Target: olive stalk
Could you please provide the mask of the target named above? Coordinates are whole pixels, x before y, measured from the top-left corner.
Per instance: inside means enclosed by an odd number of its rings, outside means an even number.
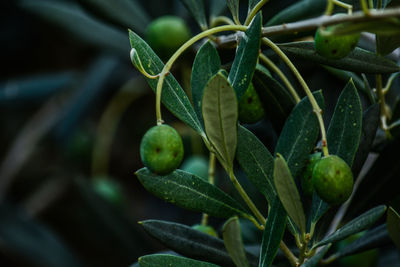
[[[209,156],[209,160],[208,177],[208,182],[213,185],[214,185],[215,179],[215,170],[216,158],[214,153],[210,152]],[[208,214],[204,213],[203,212],[201,224],[203,225],[207,225],[208,223]]]
[[[305,92],[308,97],[311,104],[314,112],[317,117],[319,123],[322,140],[322,148],[324,156],[328,156],[329,154],[325,127],[322,116],[322,111],[312,93],[307,84],[297,69],[287,56],[283,52],[277,45],[267,38],[262,38],[263,43],[270,47],[285,63],[293,73],[298,80]]]
[[[279,77],[286,86],[294,99],[296,103],[296,104],[300,102],[301,99],[292,85],[285,75],[276,65],[276,64],[263,54],[261,53],[259,57],[267,66],[269,68],[279,76]]]
[[[160,125],[163,123],[161,112],[161,100],[162,88],[165,77],[169,74],[170,68],[171,70],[173,64],[177,59],[185,50],[198,41],[204,38],[219,32],[228,31],[243,31],[247,30],[247,26],[235,25],[224,25],[207,30],[198,34],[190,39],[179,48],[171,57],[166,63],[163,68],[160,74],[159,73],[159,78],[157,83],[156,94],[156,112],[157,124]]]
[[[262,0],[257,3],[249,13],[245,21],[244,25],[248,26],[254,17],[257,13],[269,0]]]

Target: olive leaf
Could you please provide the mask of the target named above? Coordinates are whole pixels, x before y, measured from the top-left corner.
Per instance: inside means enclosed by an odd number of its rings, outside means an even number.
[[[107,0],[79,0],[77,1],[90,11],[107,21],[111,22],[120,26],[125,29],[127,28],[134,29],[138,32],[143,33],[150,21],[150,17],[140,3],[136,1],[126,0],[116,0],[111,2]]]
[[[280,154],[278,153],[274,163],[274,181],[277,192],[280,200],[288,215],[293,221],[299,229],[301,233],[305,233],[306,228],[305,225],[306,221],[301,199],[295,183],[285,160]]]
[[[326,1],[314,0],[300,0],[302,1],[297,1],[293,4],[286,8],[282,10],[272,17],[265,25],[266,27],[269,26],[287,23],[320,15],[325,10],[326,6]]]
[[[0,206],[0,236],[2,249],[10,253],[16,257],[22,258],[32,266],[41,266],[45,267],[58,266],[63,267],[78,266],[76,267],[84,266],[76,257],[73,252],[68,249],[55,233],[51,231],[47,227],[30,216],[23,210],[17,207],[2,203]]]
[[[398,178],[400,174],[400,164],[393,164],[393,156],[400,150],[400,139],[397,138],[386,144],[380,152],[379,157],[375,160],[354,194],[347,213],[345,219],[349,219],[362,212],[370,208],[383,203],[387,203],[393,200],[399,193],[398,187],[392,185],[397,183]]]
[[[350,79],[338,99],[332,119],[331,119],[327,133],[327,138],[329,153],[339,156],[341,158],[351,167],[356,153],[357,151],[360,140],[362,125],[362,111],[361,102],[356,89],[352,80]]]
[[[381,205],[370,210],[357,217],[330,235],[318,242],[312,247],[318,247],[329,243],[333,243],[342,240],[351,235],[362,231],[366,229],[372,225],[385,213],[386,209],[386,205]]]
[[[363,112],[362,123],[362,127],[359,146],[354,158],[352,169],[355,178],[357,177],[368,156],[375,138],[376,132],[378,128],[380,120],[380,105],[377,103],[373,104],[367,110]]]
[[[371,52],[369,52],[360,48],[356,48],[345,57],[341,59],[328,59],[319,55],[315,50],[313,42],[291,42],[293,43],[280,44],[279,46],[284,53],[289,57],[296,58],[319,64],[323,64],[340,69],[351,71],[358,73],[373,73],[377,74],[382,73],[391,73],[398,72],[400,68],[396,63],[390,60]]]
[[[231,69],[229,73],[228,79],[235,91],[238,99],[240,99],[250,85],[254,72],[258,59],[259,52],[261,40],[261,27],[262,17],[260,11],[254,18],[252,22],[242,38],[241,37],[240,43],[235,56]]]
[[[175,251],[184,256],[199,260],[203,260],[224,266],[233,266],[234,264],[231,257],[226,250],[223,240],[194,229],[186,225],[173,222],[158,220],[147,220],[139,222],[147,233],[159,241],[167,247]],[[246,256],[254,266],[258,261],[257,257],[251,254],[246,252]]]
[[[205,137],[205,133],[199,120],[187,96],[182,88],[171,73],[165,77],[162,89],[161,101],[175,116],[192,128],[202,136]],[[160,58],[153,51],[146,42],[135,33],[129,29],[129,36],[131,47],[135,49],[146,72],[152,75],[156,75],[162,72],[164,65]],[[147,81],[151,88],[155,91],[157,87],[157,83],[158,79],[154,79],[146,78]]]
[[[224,242],[226,249],[231,257],[236,266],[243,267],[249,266],[246,256],[245,250],[243,244],[240,228],[239,220],[236,216],[231,218],[226,221],[223,227],[223,231],[222,233]]]
[[[320,250],[313,256],[302,264],[301,267],[315,267],[328,251],[331,246],[331,244],[329,244],[325,246]]]
[[[231,170],[233,167],[233,162],[236,150],[237,140],[237,126],[238,112],[236,95],[233,89],[224,75],[220,71],[210,79],[204,90],[202,102],[202,111],[206,133],[208,138],[216,151],[222,164],[226,170]]]
[[[347,256],[360,253],[368,250],[385,246],[390,244],[391,241],[389,235],[386,225],[387,224],[383,224],[379,226],[366,232],[359,238],[354,241],[341,249],[332,256],[338,258],[346,257]]]
[[[202,122],[202,113],[201,104],[204,90],[207,84],[212,77],[220,70],[221,66],[220,58],[216,49],[210,42],[206,42],[199,50],[196,55],[193,65],[192,70],[191,80],[192,100],[195,111],[199,118]]]
[[[319,220],[328,210],[330,206],[330,205],[322,200],[315,191],[313,192],[311,210],[309,215],[308,218],[308,224],[309,228],[312,227],[314,227]]]
[[[205,14],[204,4],[204,1],[202,0],[181,0],[181,1],[189,12],[190,12],[195,19],[198,24],[202,30],[204,30],[208,28]]]
[[[335,25],[331,28],[332,30],[330,34],[335,35],[345,35],[358,33],[363,32],[368,32],[383,35],[383,36],[398,35],[400,32],[400,20],[396,18],[390,18],[388,19],[383,19],[379,21],[375,21],[344,23],[339,24]]]
[[[284,234],[286,226],[287,216],[286,212],[279,199],[275,198],[268,213],[268,217],[267,219],[262,241],[260,255],[259,267],[267,267],[271,266],[274,259],[277,253],[280,244]]]
[[[226,3],[230,11],[235,22],[239,22],[239,0],[226,0]]]
[[[387,228],[390,237],[400,251],[400,217],[398,213],[391,207],[390,206],[388,211],[387,218]]]
[[[249,0],[248,7],[248,13],[258,4],[261,0]]]
[[[192,174],[180,170],[176,170],[170,174],[165,176],[160,176],[153,173],[146,168],[142,168],[136,172],[138,178],[147,191],[164,200],[186,209],[206,213],[216,217],[227,218],[237,215],[244,217],[248,217],[246,212],[239,203],[226,194],[217,187]]]
[[[83,43],[88,43],[94,46],[109,50],[110,49],[124,56],[129,52],[129,46],[126,41],[126,37],[124,32],[118,30],[94,19],[85,12],[78,4],[71,1],[62,1],[40,0],[33,1],[27,0],[18,1],[18,6],[45,19],[54,25],[59,26],[77,37]]]
[[[150,255],[146,255],[139,258],[138,260],[140,267],[162,267],[166,266],[183,267],[191,266],[202,267],[218,267],[218,265],[202,261],[200,261],[173,255],[161,254],[154,254]]]
[[[314,147],[319,133],[319,124],[312,107],[307,97],[301,100],[295,107],[286,121],[283,129],[280,135],[275,149],[275,153],[280,153],[286,160],[291,173],[295,178],[299,174],[307,162],[310,153]],[[324,106],[323,97],[321,91],[312,93],[323,110]]]
[[[277,80],[273,78],[270,72],[263,65],[257,64],[252,81],[255,88],[263,104],[265,114],[271,122],[276,130],[280,132],[284,124],[290,113],[295,105],[295,102],[288,92],[286,88],[281,85]]]
[[[238,141],[236,158],[247,177],[266,198],[270,204],[274,200],[277,194],[274,186],[273,177],[273,171],[274,159],[268,150],[255,135],[245,128],[239,125],[238,130]]]

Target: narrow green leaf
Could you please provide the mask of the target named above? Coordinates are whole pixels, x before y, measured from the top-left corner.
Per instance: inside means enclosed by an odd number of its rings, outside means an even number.
[[[237,122],[238,116],[237,101],[235,93],[225,76],[221,73],[218,73],[211,78],[204,90],[202,102],[202,112],[207,136],[219,156],[222,160],[221,164],[228,170],[232,169],[234,156],[235,156],[237,141]]]
[[[396,63],[383,57],[359,48],[354,49],[351,53],[344,58],[337,60],[326,59],[318,54],[315,50],[313,42],[293,42],[279,45],[283,52],[289,56],[289,57],[296,58],[319,64],[322,64],[334,67],[340,69],[352,71],[358,73],[391,73],[398,72],[400,68]]]
[[[217,51],[213,45],[209,42],[206,42],[199,50],[196,55],[193,65],[192,70],[191,80],[192,100],[194,108],[198,117],[198,118],[202,118],[201,105],[204,89],[211,78],[213,76],[218,72],[221,67],[220,59]]]
[[[204,30],[208,28],[207,23],[205,15],[204,3],[203,0],[181,0],[181,1],[189,11],[195,19],[196,21],[199,25],[202,30]]]
[[[177,170],[170,174],[165,176],[159,176],[151,172],[147,168],[143,168],[136,172],[136,174],[140,181],[147,190],[156,196],[166,201],[186,209],[206,213],[216,217],[227,218],[237,215],[246,216],[245,210],[233,199],[215,186],[192,174],[179,170]]]
[[[400,164],[394,164],[393,155],[396,155],[400,149],[400,138],[395,138],[385,145],[381,151],[380,149],[379,157],[375,160],[360,184],[358,188],[353,196],[347,213],[345,219],[350,219],[372,207],[385,203],[388,203],[394,200],[399,194],[399,189],[396,185],[400,174]]]
[[[363,92],[369,96],[372,93],[368,92],[367,93],[367,88],[365,86],[363,79],[353,72],[342,70],[335,68],[327,66],[321,66],[337,78],[346,83],[351,79],[353,80],[354,84],[358,90]]]
[[[249,0],[248,7],[248,12],[250,12],[258,3],[259,2],[261,1],[259,0]]]
[[[146,232],[167,247],[184,256],[199,260],[203,260],[224,266],[232,266],[234,264],[230,256],[226,250],[223,240],[212,236],[194,229],[186,225],[172,222],[157,220],[148,220],[140,222]],[[258,262],[257,257],[247,252],[247,257],[252,264],[253,265]]]
[[[351,235],[362,231],[366,229],[372,225],[385,213],[386,209],[386,205],[381,205],[370,210],[357,217],[327,237],[320,241],[313,246],[316,247],[321,246],[329,243],[333,243],[342,240]]]
[[[382,247],[387,245],[391,242],[387,228],[385,223],[365,233],[359,238],[355,240],[355,241],[344,247],[334,254],[334,258],[340,258],[351,255],[360,253],[368,250],[377,248]]]
[[[218,265],[206,262],[191,259],[178,256],[162,254],[154,254],[150,255],[146,255],[139,258],[139,266],[142,267],[164,267],[166,266],[183,267],[191,266],[196,267],[217,267]]]
[[[115,50],[125,56],[129,53],[129,46],[126,41],[126,37],[124,33],[94,19],[84,12],[80,6],[70,1],[63,1],[41,0],[32,1],[28,0],[22,0],[17,2],[20,7],[40,16],[52,24],[52,25],[60,27],[79,39],[80,42],[84,43],[88,43],[92,46]]]
[[[265,196],[269,203],[272,203],[277,194],[274,186],[273,177],[273,167],[274,161],[272,156],[265,146],[259,141],[257,137],[244,127],[240,126],[238,128],[238,142],[236,158],[246,175],[256,188]]]
[[[387,228],[390,237],[400,251],[400,217],[398,213],[391,207],[390,206],[388,211],[387,218]]]
[[[263,104],[264,109],[266,115],[273,125],[276,130],[280,132],[284,124],[290,113],[295,105],[295,101],[293,99],[287,91],[278,81],[274,79],[270,73],[263,65],[257,64],[252,81],[255,88]]]
[[[301,199],[295,183],[292,176],[287,164],[284,158],[278,153],[274,163],[274,181],[276,189],[278,193],[279,198],[288,215],[293,221],[302,233],[305,233],[305,225],[306,221]]]
[[[261,247],[260,256],[259,267],[267,267],[271,266],[274,259],[276,255],[286,227],[286,222],[287,216],[286,212],[279,199],[275,198],[268,213],[268,216],[263,236]]]
[[[206,137],[201,124],[186,94],[171,73],[165,78],[162,91],[161,101],[175,116],[192,128],[202,136]],[[146,42],[135,33],[129,29],[129,36],[131,47],[135,48],[146,72],[152,75],[157,75],[163,70],[164,65],[160,58],[156,55]],[[154,91],[156,90],[158,79],[152,79],[146,78],[147,82]]]
[[[142,6],[138,1],[126,0],[117,0],[113,1],[103,0],[78,0],[83,6],[91,12],[103,19],[107,21],[118,25],[125,29],[128,28],[133,29],[138,32],[143,33],[150,21],[150,16],[146,12]]]
[[[302,267],[315,267],[324,256],[327,252],[331,246],[331,244],[329,244],[325,246],[320,250],[312,257],[306,261],[300,266]]]
[[[286,122],[278,140],[275,150],[275,153],[281,154],[286,160],[292,175],[295,177],[300,174],[301,171],[307,162],[309,155],[316,143],[319,131],[319,126],[317,118],[307,97],[301,100],[294,108]],[[324,106],[323,97],[321,91],[319,91],[312,93],[323,110]]]
[[[340,95],[332,118],[328,129],[327,136],[328,148],[330,153],[338,156],[344,160],[351,167],[356,153],[360,140],[362,125],[362,111],[361,102],[354,84],[351,79],[350,79]]]
[[[210,9],[210,21],[211,21],[216,17],[220,15],[226,8],[227,7],[226,2],[225,0],[211,0],[213,1],[209,1]]]
[[[390,18],[386,19],[383,19],[379,21],[375,21],[344,23],[339,24],[332,27],[331,35],[344,35],[357,33],[364,32],[368,32],[378,34],[385,36],[394,35],[398,35],[400,32],[400,20],[396,18]]]
[[[327,211],[329,209],[330,205],[325,202],[321,199],[320,198],[316,192],[314,192],[312,198],[312,204],[310,214],[308,218],[309,220],[309,225],[315,225],[319,220]]]
[[[69,250],[58,236],[44,225],[33,218],[17,206],[12,206],[1,202],[0,207],[0,231],[1,247],[2,251],[7,251],[7,255],[12,255],[17,259],[24,259],[25,264],[31,266],[39,266],[48,267],[52,266],[67,267],[75,266],[77,267],[86,266],[79,261],[71,250]],[[10,266],[4,263],[0,266]]]
[[[223,234],[222,232],[224,242],[226,249],[231,257],[236,266],[240,267],[244,267],[249,266],[246,255],[241,235],[239,219],[235,216],[227,220],[223,227]]]
[[[226,3],[230,11],[235,22],[238,21],[239,21],[239,0],[226,0]]]
[[[389,35],[385,35],[381,34],[377,36],[378,52],[379,54],[386,55],[392,52],[399,47],[400,47],[400,34]]]
[[[326,7],[326,1],[314,0],[300,0],[302,1],[297,1],[293,4],[279,12],[268,21],[265,26],[269,26],[287,23],[313,17],[322,14]]]
[[[367,110],[363,112],[362,125],[362,129],[361,133],[360,142],[357,152],[354,158],[352,169],[355,178],[357,177],[368,156],[375,138],[376,132],[378,128],[380,120],[380,107],[379,102],[370,106]]]
[[[258,55],[259,55],[262,19],[260,11],[254,18],[252,22],[242,38],[241,38],[239,46],[236,53],[235,58],[233,62],[232,67],[229,73],[228,79],[235,91],[238,99],[240,99],[250,85],[258,59]]]

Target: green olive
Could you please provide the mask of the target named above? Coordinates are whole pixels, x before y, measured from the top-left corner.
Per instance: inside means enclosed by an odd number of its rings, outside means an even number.
[[[321,157],[321,153],[319,152],[313,154],[309,156],[309,159],[306,167],[301,177],[301,184],[304,195],[311,197],[313,193],[314,189],[312,180],[312,176],[314,168],[316,164],[320,159]]]
[[[264,109],[262,105],[262,103],[257,92],[254,87],[252,83],[250,83],[250,84],[246,91],[240,99],[239,104],[238,112],[239,114],[239,121],[250,124],[253,123],[257,122],[263,118],[264,116]]]
[[[181,169],[188,172],[193,174],[207,181],[208,181],[208,161],[205,157],[199,156],[191,156],[182,163]]]
[[[117,206],[119,206],[123,205],[126,201],[120,185],[109,177],[96,177],[93,181],[92,185],[95,192],[105,200]]]
[[[336,26],[327,26],[324,31],[320,28],[316,31],[315,38],[315,48],[318,54],[326,58],[331,59],[340,59],[348,55],[356,46],[358,42],[360,37],[360,33],[344,35],[328,35]],[[343,16],[343,14],[339,14],[337,15]]]
[[[180,136],[175,129],[167,125],[157,125],[148,130],[142,138],[140,146],[140,153],[143,164],[148,168],[155,173],[162,175],[167,174],[178,168],[182,160],[184,152],[182,140]]]
[[[184,20],[178,17],[174,16],[164,16],[156,19],[147,27],[146,32],[146,40],[152,48],[161,58],[166,59],[170,57],[180,46],[190,39],[191,35],[190,31],[186,24]]]
[[[344,203],[350,196],[352,192],[353,188],[353,177],[352,172],[350,168],[344,160],[339,157],[335,155],[328,155],[330,156],[324,157],[317,162],[314,168],[312,176],[312,180],[314,188],[321,199],[328,203],[332,205],[338,205]]]

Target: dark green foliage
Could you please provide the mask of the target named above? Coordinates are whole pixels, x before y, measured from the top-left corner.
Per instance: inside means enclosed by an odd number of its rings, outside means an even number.
[[[235,215],[247,216],[245,210],[233,199],[215,186],[194,175],[180,170],[176,170],[167,176],[159,176],[153,173],[146,168],[143,168],[136,172],[136,174],[143,185],[150,192],[164,200],[187,209],[197,211],[204,212],[217,217],[228,218]]]

